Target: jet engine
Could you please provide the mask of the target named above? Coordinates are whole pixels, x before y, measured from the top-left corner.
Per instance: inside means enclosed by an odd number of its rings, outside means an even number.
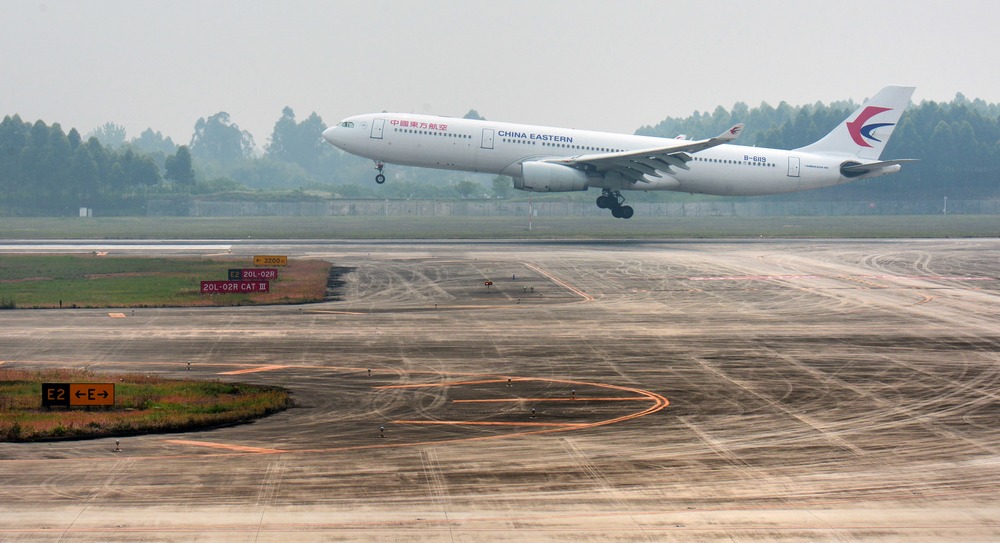
[[[538,161],[531,161],[522,163],[522,176],[514,178],[514,188],[527,191],[540,192],[584,191],[588,189],[588,177],[585,172],[562,165]]]

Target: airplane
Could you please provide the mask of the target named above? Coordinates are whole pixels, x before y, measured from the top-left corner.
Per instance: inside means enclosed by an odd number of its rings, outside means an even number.
[[[682,135],[675,139],[404,113],[374,113],[351,116],[321,133],[327,142],[349,153],[374,160],[379,185],[385,182],[384,168],[387,163],[402,165],[512,176],[515,189],[537,192],[585,191],[594,187],[602,190],[596,201],[598,208],[610,210],[613,217],[628,219],[635,214],[620,192],[631,190],[647,191],[662,190],[732,196],[776,194],[824,187],[896,173],[910,159],[880,160],[881,155],[915,88],[888,85],[820,140],[804,147],[788,150],[731,145],[745,127],[739,123],[711,139],[692,140]]]

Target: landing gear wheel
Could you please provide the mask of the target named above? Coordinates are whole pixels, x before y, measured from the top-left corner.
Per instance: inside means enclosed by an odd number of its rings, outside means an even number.
[[[375,178],[376,183],[380,184],[384,183],[386,179],[383,173],[384,168],[385,164],[382,162],[376,161],[376,169],[378,173]]]
[[[386,179],[384,175],[380,173],[376,175],[375,180],[377,184],[382,184],[384,183]]]
[[[603,189],[602,195],[597,198],[596,203],[600,209],[610,209],[612,216],[616,218],[622,218],[626,219],[631,218],[634,214],[634,209],[630,206],[624,205],[625,200],[620,191],[607,189]]]

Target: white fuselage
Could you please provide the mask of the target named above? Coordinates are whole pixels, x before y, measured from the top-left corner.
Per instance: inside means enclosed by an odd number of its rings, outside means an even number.
[[[402,165],[497,174],[520,178],[524,162],[585,155],[658,148],[675,141],[663,138],[413,114],[384,113],[353,116],[324,132],[325,139],[344,151],[378,161]],[[617,190],[665,190],[720,195],[757,195],[783,193],[834,185],[858,179],[841,176],[840,165],[851,157],[724,144],[691,154],[687,169],[679,169],[666,175],[649,176],[638,182],[611,175],[591,175],[586,186]],[[898,167],[880,173],[893,173]]]

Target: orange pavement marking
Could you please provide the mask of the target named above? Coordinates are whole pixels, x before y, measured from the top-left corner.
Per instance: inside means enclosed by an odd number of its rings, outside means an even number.
[[[669,406],[669,401],[661,395],[645,390],[628,387],[599,383],[542,378],[517,378],[518,382],[535,381],[540,381],[570,385],[577,387],[590,386],[622,391],[640,395],[642,401],[652,401],[653,405],[646,409],[614,418],[588,423],[570,423],[554,425],[554,429],[542,430],[530,432],[518,432],[508,435],[508,437],[538,433],[558,432],[573,429],[584,429],[607,425],[630,420],[648,415],[659,411]],[[505,378],[492,380],[445,382],[420,384],[398,385],[382,387],[375,387],[381,389],[398,388],[439,387],[472,384],[506,382]],[[516,423],[484,423],[456,421],[435,421],[429,420],[421,424],[481,425],[518,424]],[[581,401],[570,398],[550,398],[542,401]],[[497,401],[523,401],[520,399],[503,399]],[[629,397],[629,401],[640,401],[640,398]],[[409,421],[411,425],[417,421]],[[619,401],[618,397],[613,399]]]
[[[460,386],[480,384],[502,383],[506,383],[507,379],[489,379],[491,380],[467,381],[452,381],[428,383],[424,383],[400,385],[387,385],[374,388],[378,389],[391,389],[414,388],[443,387],[441,386]],[[518,381],[523,381],[523,379],[512,379],[511,382]]]
[[[219,373],[218,375],[235,375],[259,372],[270,371],[286,368],[289,366],[281,365],[273,365],[271,366],[264,366],[258,367]]]
[[[108,316],[112,318],[126,318],[126,315],[123,313],[108,313]]]
[[[222,449],[240,452],[263,454],[277,454],[287,452],[283,450],[254,447],[237,445],[198,441],[188,440],[164,440],[165,442],[180,445],[187,445]]]
[[[557,284],[582,297],[587,302],[594,301],[594,297],[562,280],[547,272],[537,266],[527,263],[522,263],[527,267],[546,277]]]
[[[431,420],[396,420],[392,423],[399,424],[422,425],[445,425],[478,426],[523,426],[546,427],[561,427],[565,428],[582,427],[587,426],[587,423],[555,423],[533,422],[499,422],[477,421],[453,421]]]
[[[453,400],[452,403],[477,403],[500,402],[576,402],[601,401],[655,401],[654,398],[645,396],[639,397],[581,397],[579,396],[575,398],[567,397],[532,398],[485,399]]]

